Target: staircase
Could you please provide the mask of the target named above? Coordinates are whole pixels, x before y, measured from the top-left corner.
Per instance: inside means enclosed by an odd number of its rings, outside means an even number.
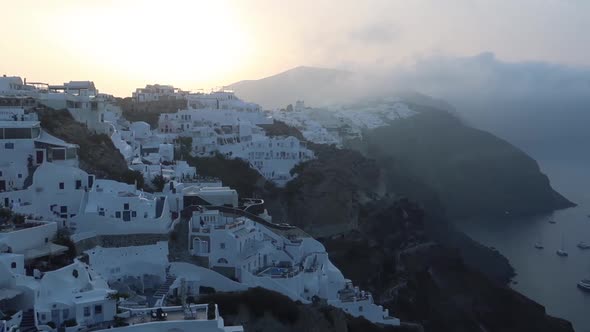
[[[37,332],[38,330],[35,325],[35,321],[34,316],[35,315],[34,310],[31,309],[23,312],[23,315],[22,320],[20,326],[20,332]]]
[[[176,279],[176,277],[167,274],[165,282],[158,288],[158,290],[154,293],[153,298],[156,304],[159,300],[163,300],[168,293],[171,286],[174,282]]]

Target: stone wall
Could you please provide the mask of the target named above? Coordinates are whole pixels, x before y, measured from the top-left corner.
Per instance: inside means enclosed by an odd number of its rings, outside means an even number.
[[[77,253],[82,253],[82,252],[93,248],[99,246],[106,248],[111,248],[135,246],[153,245],[160,241],[168,241],[168,234],[126,234],[124,235],[98,235],[94,237],[88,238],[75,243]]]

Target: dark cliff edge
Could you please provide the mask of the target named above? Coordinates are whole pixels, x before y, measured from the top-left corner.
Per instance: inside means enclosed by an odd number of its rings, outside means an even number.
[[[333,262],[349,278],[355,283],[375,294],[376,300],[402,321],[419,324],[427,331],[573,331],[571,324],[564,320],[548,316],[543,307],[509,288],[493,281],[483,274],[465,263],[459,251],[431,240],[425,226],[427,215],[420,206],[406,199],[394,200],[386,198],[379,202],[367,205],[361,213],[359,230],[337,238],[329,238],[323,240]]]
[[[420,113],[412,117],[395,121],[388,126],[377,128],[364,134],[364,142],[356,145],[370,158],[376,159],[385,170],[400,169],[427,185],[439,197],[448,217],[456,219],[469,219],[489,217],[505,217],[526,216],[549,213],[555,210],[576,206],[553,189],[546,175],[542,173],[536,161],[525,153],[507,142],[489,133],[466,126],[456,117],[445,111],[426,106],[410,105]],[[392,190],[396,190],[396,184],[392,183]]]

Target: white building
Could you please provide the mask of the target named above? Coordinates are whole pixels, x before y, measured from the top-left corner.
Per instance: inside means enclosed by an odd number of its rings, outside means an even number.
[[[52,243],[57,231],[57,224],[53,222],[31,220],[27,220],[24,225],[8,225],[8,228],[4,228],[0,229],[0,255],[9,254],[13,254],[10,256],[6,256],[2,259],[5,263],[10,261],[10,267],[11,271],[18,274],[22,274],[24,267],[22,262],[51,255],[59,255],[66,251],[67,247]]]
[[[228,109],[239,111],[258,112],[261,110],[260,106],[254,103],[244,102],[235,95],[233,91],[227,90],[221,90],[217,91],[214,91],[210,93],[196,93],[188,95],[188,109],[219,109],[223,110]]]
[[[274,224],[253,216],[246,217],[238,210],[228,208],[211,210],[203,209],[195,209],[190,220],[189,237],[189,249],[192,254],[207,261],[207,267],[251,287],[262,287],[282,293],[292,299],[308,303],[318,297],[354,316],[362,316],[374,322],[390,325],[399,325],[399,320],[389,316],[389,312],[381,306],[374,304],[372,295],[353,286],[331,262],[323,245],[300,230],[291,226]]]
[[[132,93],[132,97],[134,101],[139,103],[143,102],[147,102],[165,100],[180,100],[185,99],[189,93],[188,91],[184,91],[178,88],[175,88],[171,85],[165,85],[155,84],[153,85],[148,85],[144,88],[137,88],[135,92]]]
[[[172,222],[168,200],[166,196],[159,196],[139,191],[135,186],[110,180],[96,180],[92,189],[84,193],[79,214],[70,219],[68,224],[71,229],[78,233],[111,234],[156,233],[167,233]]]
[[[179,136],[192,138],[192,154],[196,156],[209,156],[219,153],[229,158],[239,158],[245,160],[265,178],[280,186],[285,184],[292,179],[291,170],[297,164],[314,158],[314,153],[295,137],[268,137],[262,128],[256,125],[272,124],[272,119],[256,108],[240,110],[232,109],[225,109],[198,108],[194,109],[182,110],[176,113],[160,115],[158,131],[162,134],[171,134]]]
[[[76,327],[76,331],[81,327],[88,328],[112,322],[116,314],[116,302],[110,295],[116,292],[109,288],[107,282],[85,264],[76,260],[73,264],[54,271],[46,272],[39,281],[39,286],[36,292],[35,303],[34,307],[36,324],[39,329],[52,326],[59,327],[69,321]]]
[[[39,121],[10,121],[0,120],[0,198],[2,198],[1,204],[8,206],[5,201],[7,197],[3,197],[1,193],[7,191],[24,189],[27,178],[31,176],[35,167],[42,164],[47,161],[63,165],[78,166],[77,145],[67,143],[49,134],[41,129]]]

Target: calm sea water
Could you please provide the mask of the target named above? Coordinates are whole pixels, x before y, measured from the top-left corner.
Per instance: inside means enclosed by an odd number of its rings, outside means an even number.
[[[577,332],[590,332],[590,294],[582,291],[576,287],[576,283],[583,278],[590,277],[590,250],[582,250],[576,247],[580,240],[590,244],[590,159],[590,151],[578,151],[546,153],[537,153],[528,150],[538,161],[543,172],[549,176],[552,186],[569,199],[577,203],[579,207],[557,211],[550,215],[507,221],[462,222],[458,226],[476,240],[486,245],[495,247],[510,260],[517,274],[511,287],[546,307],[548,314],[570,320]],[[565,250],[569,253],[569,257],[558,257],[555,251],[561,247],[562,241]],[[540,250],[534,248],[534,243],[541,241],[545,248]],[[556,224],[547,223],[549,219],[556,220]],[[589,157],[582,157],[584,153]]]

